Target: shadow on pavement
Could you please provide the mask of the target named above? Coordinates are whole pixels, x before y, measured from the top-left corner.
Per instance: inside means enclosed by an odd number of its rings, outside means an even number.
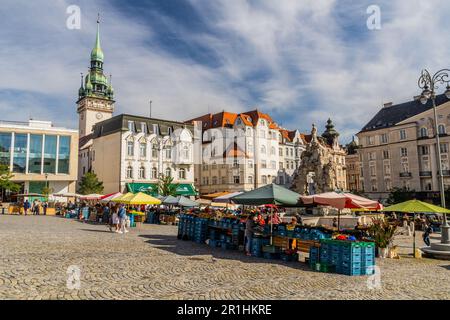
[[[207,261],[209,260],[197,257],[203,255],[212,255],[211,263],[216,259],[223,259],[236,260],[245,263],[267,263],[285,266],[304,271],[309,271],[313,272],[308,265],[300,262],[285,262],[280,260],[259,258],[246,256],[243,252],[235,250],[227,250],[219,248],[212,248],[206,244],[202,244],[191,241],[179,240],[176,236],[160,235],[140,235],[138,236],[147,239],[146,243],[150,244],[155,248],[183,256],[191,256],[193,260],[203,260]]]

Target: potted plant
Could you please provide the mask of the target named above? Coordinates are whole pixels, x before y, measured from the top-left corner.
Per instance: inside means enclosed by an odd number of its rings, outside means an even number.
[[[373,239],[378,250],[378,256],[381,258],[388,258],[389,249],[391,248],[393,240],[397,230],[398,225],[389,223],[388,221],[382,218],[373,218],[373,223],[368,230],[371,237]]]

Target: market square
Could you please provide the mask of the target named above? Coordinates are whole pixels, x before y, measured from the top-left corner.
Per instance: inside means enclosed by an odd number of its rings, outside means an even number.
[[[351,277],[343,275],[317,273],[302,265],[293,263],[273,263],[261,258],[245,257],[240,253],[218,248],[212,251],[208,246],[176,239],[176,226],[145,225],[139,230],[133,230],[125,235],[112,234],[102,225],[92,225],[56,217],[32,216],[0,216],[0,239],[3,245],[0,255],[0,299],[222,299],[226,300],[311,299],[449,299],[450,289],[447,279],[450,265],[447,261],[428,259],[415,260],[408,256],[399,260],[387,259],[377,261],[381,271],[381,289],[368,289],[367,277]],[[67,268],[71,265],[78,265],[81,270],[81,286],[79,290],[67,290]],[[410,238],[404,241],[405,253],[411,250]]]

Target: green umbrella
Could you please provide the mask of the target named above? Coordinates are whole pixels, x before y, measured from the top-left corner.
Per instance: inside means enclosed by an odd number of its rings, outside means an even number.
[[[261,205],[271,204],[283,206],[297,206],[300,198],[300,194],[275,184],[270,184],[254,190],[240,194],[231,198],[232,201],[237,204],[252,205],[258,206]]]
[[[381,211],[388,212],[395,212],[414,213],[414,220],[415,218],[415,213],[441,213],[446,214],[450,213],[450,210],[428,203],[417,200],[410,200],[404,202],[387,207]],[[416,247],[416,233],[414,227],[413,240],[413,255],[415,255]]]
[[[444,213],[446,214],[450,213],[450,210],[441,207],[428,203],[417,200],[410,200],[404,202],[387,207],[382,210],[388,212],[395,212],[426,213]]]

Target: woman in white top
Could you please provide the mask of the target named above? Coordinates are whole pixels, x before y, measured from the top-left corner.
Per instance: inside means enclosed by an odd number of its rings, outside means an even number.
[[[113,208],[112,223],[115,229],[114,232],[118,233],[119,231],[119,222],[120,224],[118,213],[118,208],[117,206]]]

